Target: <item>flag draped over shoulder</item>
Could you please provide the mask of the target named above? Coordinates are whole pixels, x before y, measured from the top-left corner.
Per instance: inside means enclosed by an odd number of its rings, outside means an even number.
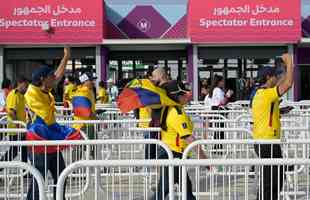
[[[26,140],[36,140],[40,141],[49,140],[80,140],[80,132],[73,128],[59,125],[55,120],[55,105],[54,98],[52,94],[43,92],[40,88],[32,85],[30,85],[25,95],[26,103],[31,121],[32,122],[28,124],[27,129]],[[49,147],[41,146],[36,146],[34,147],[30,147],[30,150],[36,153],[52,153],[56,152],[65,148],[65,146],[47,146]]]
[[[92,92],[92,91],[85,87],[78,87],[78,88],[74,95],[73,96],[72,100],[73,110],[75,116],[89,118],[95,111],[94,104],[95,106],[95,98],[93,93]]]
[[[51,124],[53,125],[47,125],[39,116],[35,121],[28,126],[28,131],[26,137],[27,140],[43,140],[41,141],[48,140],[78,140],[81,138],[80,133],[79,131],[73,128],[65,126],[60,125],[57,123]],[[32,150],[36,153],[53,153],[64,149],[67,146],[47,146],[49,147],[41,146],[35,146],[34,148],[30,147],[30,150]]]
[[[166,91],[163,89],[155,86],[150,80],[146,79],[136,79],[132,81],[126,86],[118,97],[117,102],[117,104],[122,113],[126,113],[135,109],[145,107],[154,107],[163,105],[164,106],[172,106],[177,105],[179,104],[172,100],[166,95]]]

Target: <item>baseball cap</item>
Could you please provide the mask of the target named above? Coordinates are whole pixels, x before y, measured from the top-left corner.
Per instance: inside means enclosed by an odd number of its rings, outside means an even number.
[[[283,73],[283,70],[280,68],[273,67],[269,66],[263,66],[259,68],[258,73],[258,77],[259,79],[263,79],[267,77],[268,76],[275,76],[279,75]]]
[[[34,71],[32,74],[32,82],[38,82],[42,79],[40,78],[45,78],[49,76],[50,75],[54,74],[54,69],[48,66],[44,65],[41,66],[35,70]]]
[[[97,77],[93,76],[92,73],[88,72],[85,72],[87,73],[83,73],[79,78],[79,80],[82,84],[83,83],[89,80],[92,81],[97,79]]]
[[[185,85],[177,81],[173,80],[168,82],[164,85],[164,89],[166,90],[168,97],[174,100],[174,101],[178,101],[178,97],[183,95],[187,95],[191,96],[190,91],[186,89]]]

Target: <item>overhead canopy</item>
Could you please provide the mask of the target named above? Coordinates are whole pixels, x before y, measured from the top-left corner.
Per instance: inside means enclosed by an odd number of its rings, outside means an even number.
[[[198,53],[198,57],[201,59],[212,59],[239,58],[251,58],[255,59],[274,58],[283,54],[284,53],[288,52],[287,46],[272,46],[268,47],[264,46],[252,46],[242,47],[238,46],[240,47],[199,47]]]
[[[5,49],[5,56],[7,60],[35,60],[56,59],[54,58],[61,59],[63,56],[63,48],[9,48]],[[71,58],[74,59],[85,59],[90,58],[95,59],[95,47],[81,47],[79,48],[72,48],[71,51]]]
[[[186,51],[178,50],[180,51],[177,50],[173,51],[115,51],[110,53],[109,58],[112,60],[175,60],[186,59],[187,55]]]

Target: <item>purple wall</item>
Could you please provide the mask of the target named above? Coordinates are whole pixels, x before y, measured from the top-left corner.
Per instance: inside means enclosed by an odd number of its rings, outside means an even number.
[[[310,37],[310,1],[308,0],[302,0],[302,17],[301,15],[302,19],[302,33],[303,37]]]
[[[108,71],[109,57],[108,59],[109,52],[108,48],[101,46],[100,52],[101,58],[101,80],[103,81],[107,81],[108,77]]]
[[[187,64],[188,62],[187,67],[187,82],[193,84],[193,46],[191,45],[187,47]]]
[[[177,1],[173,0],[155,1],[149,0],[133,0],[131,1],[106,1],[106,7],[108,31],[107,36],[108,39],[138,39],[136,38],[145,39],[174,38],[187,38],[187,0],[181,0]]]
[[[310,66],[310,48],[298,48],[296,52],[297,52],[297,64],[309,64]]]
[[[294,48],[294,66],[295,64],[294,71],[294,100],[297,101],[300,99],[301,95],[301,88],[300,75],[301,77],[300,71],[300,67],[298,65],[298,49],[296,48]]]

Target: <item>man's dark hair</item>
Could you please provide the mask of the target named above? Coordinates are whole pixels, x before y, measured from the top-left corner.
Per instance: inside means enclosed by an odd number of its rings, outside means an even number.
[[[29,83],[29,80],[24,76],[19,76],[16,81],[15,80],[13,86],[15,89],[18,85],[19,84],[25,83]]]
[[[29,81],[26,77],[22,76],[21,76],[17,78],[17,83],[26,83],[24,82],[28,83]]]
[[[2,83],[2,87],[1,85],[2,89],[9,88],[10,87],[12,83],[11,84],[11,80],[7,79],[4,79]]]
[[[105,82],[104,81],[100,81],[99,84],[99,86],[105,88],[106,86]]]
[[[147,79],[152,76],[152,70],[148,70],[145,76],[146,80]]]
[[[75,83],[76,81],[76,79],[72,76],[68,76],[67,79],[68,77],[68,81],[72,82],[70,83]]]
[[[265,78],[258,78],[258,83],[259,85],[263,85],[266,84],[267,80],[267,77],[263,77]]]

